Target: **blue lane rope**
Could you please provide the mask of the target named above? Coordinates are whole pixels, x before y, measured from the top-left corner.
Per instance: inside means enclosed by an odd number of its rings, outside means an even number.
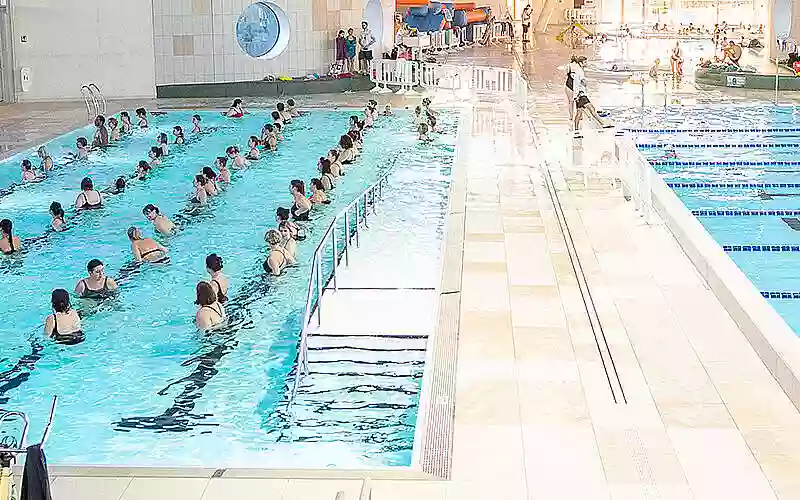
[[[795,217],[800,216],[800,210],[691,210],[692,214],[696,216],[720,217],[727,216],[766,216]]]
[[[740,148],[796,148],[800,147],[800,143],[746,143],[736,144],[724,143],[702,144],[667,144],[641,143],[636,146],[641,149],[660,148],[731,148],[735,149]]]
[[[764,298],[773,299],[800,299],[800,292],[789,292],[767,291],[761,291],[760,293]]]
[[[775,253],[792,252],[800,252],[800,245],[759,245],[723,245],[723,250],[727,252],[771,252]]]
[[[690,183],[668,182],[667,186],[671,188],[724,188],[747,189],[758,188],[756,189],[779,188],[800,188],[800,183]]]
[[[745,133],[789,133],[800,132],[800,128],[786,128],[779,127],[775,128],[744,128],[736,129],[720,128],[698,129],[653,129],[631,128],[624,128],[623,130],[628,132],[649,133],[724,133],[728,132]]]
[[[715,161],[680,161],[658,160],[649,160],[649,164],[656,166],[668,166],[672,165],[679,166],[718,166],[722,167],[733,166],[800,166],[800,161]]]

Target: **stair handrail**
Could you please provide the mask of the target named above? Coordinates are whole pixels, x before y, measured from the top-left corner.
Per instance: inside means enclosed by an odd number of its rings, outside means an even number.
[[[95,97],[96,101],[99,100],[100,103],[102,103],[102,109],[101,111],[98,105],[97,109],[97,114],[101,114],[105,115],[107,111],[107,104],[104,95],[96,83],[89,83],[88,87]]]
[[[91,89],[89,85],[83,84],[80,89],[81,94],[84,99],[87,111],[87,121],[91,123],[97,114],[97,105],[96,100]]]
[[[372,214],[376,213],[375,207],[376,201],[383,198],[383,186],[388,182],[387,177],[393,170],[393,164],[380,177],[357,196],[335,216],[327,228],[314,252],[308,284],[300,341],[294,375],[288,403],[288,409],[293,404],[297,391],[303,376],[308,374],[308,338],[314,313],[317,317],[317,325],[321,324],[321,301],[323,290],[333,280],[334,290],[338,292],[337,269],[343,255],[347,266],[349,263],[349,248],[354,238],[356,247],[359,247],[359,226],[363,223],[364,227],[368,227],[367,217],[371,206]],[[327,276],[323,277],[322,260],[327,253],[325,249],[330,240],[333,268]],[[344,241],[341,250],[337,244],[337,232],[339,222],[344,222]],[[316,289],[316,299],[313,297]]]

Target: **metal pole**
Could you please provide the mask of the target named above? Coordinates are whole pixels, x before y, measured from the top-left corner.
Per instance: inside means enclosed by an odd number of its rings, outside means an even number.
[[[338,263],[338,259],[336,239],[336,232],[335,221],[334,223],[332,234],[332,239],[333,265],[333,279],[334,287],[335,291],[338,291],[337,272]]]
[[[345,242],[344,252],[346,265],[349,266],[349,252],[350,236],[349,217],[349,213],[346,208],[344,216],[346,233]]]
[[[360,216],[359,211],[359,203],[357,200],[355,204],[356,211],[355,232],[356,246],[358,247],[360,246],[359,233],[359,225],[360,221],[359,220]]]
[[[321,265],[321,257],[319,253],[316,253],[315,256],[316,261],[317,289],[318,296],[317,301],[318,326],[322,325],[321,324],[321,314],[322,292]]]
[[[664,82],[664,108],[666,113],[667,105],[667,94],[668,90],[667,85],[667,80],[665,77]]]

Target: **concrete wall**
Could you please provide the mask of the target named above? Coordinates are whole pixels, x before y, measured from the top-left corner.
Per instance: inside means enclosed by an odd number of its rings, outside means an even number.
[[[256,59],[245,54],[238,45],[235,34],[235,28],[238,17],[253,0],[153,0],[153,22],[154,28],[156,85],[192,83],[205,83],[259,80],[268,75],[281,76],[301,76],[313,73],[326,74],[334,57],[334,39],[338,30],[353,27],[358,35],[366,0],[275,0],[274,3],[284,10],[288,17],[291,31],[287,49],[280,55],[272,59]],[[381,0],[385,18],[384,43],[390,41],[394,0]]]
[[[96,82],[108,97],[151,97],[155,95],[155,80],[151,0],[12,0],[11,6],[16,96],[20,101],[80,99],[80,86],[88,82]],[[31,85],[29,92],[20,92],[20,71],[21,67],[29,67],[31,72]]]

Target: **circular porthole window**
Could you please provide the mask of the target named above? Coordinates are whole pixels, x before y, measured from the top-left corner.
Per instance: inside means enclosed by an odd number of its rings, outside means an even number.
[[[285,50],[288,45],[289,35],[289,22],[286,13],[278,6],[270,2],[254,2],[245,9],[237,20],[235,32],[239,46],[245,53],[254,58],[262,58],[269,59],[277,56]]]

